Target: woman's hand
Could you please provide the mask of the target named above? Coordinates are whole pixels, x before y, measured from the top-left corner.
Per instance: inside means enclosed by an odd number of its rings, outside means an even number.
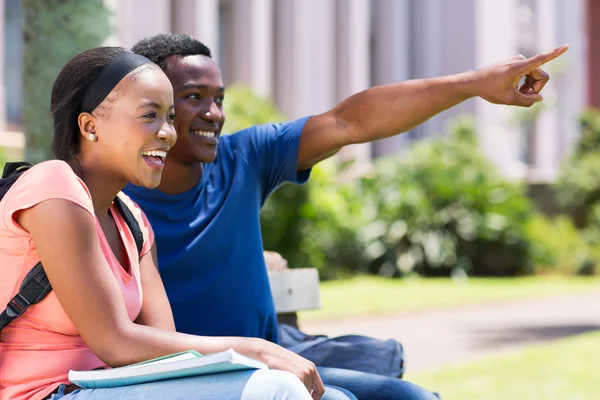
[[[297,376],[304,384],[314,399],[319,400],[325,391],[324,385],[319,375],[316,367],[314,363],[304,358],[293,352],[273,343],[259,339],[260,341],[259,360],[266,364],[272,369],[282,370],[290,372]]]

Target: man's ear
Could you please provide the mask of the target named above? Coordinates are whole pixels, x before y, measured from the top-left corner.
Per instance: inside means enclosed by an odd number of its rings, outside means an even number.
[[[78,117],[78,125],[80,130],[80,134],[87,140],[93,141],[97,140],[96,123],[96,118],[92,114],[85,112],[81,112]],[[94,137],[96,139],[90,139]]]

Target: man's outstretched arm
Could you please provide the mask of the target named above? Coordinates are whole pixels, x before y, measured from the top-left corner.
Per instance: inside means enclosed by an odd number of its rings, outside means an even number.
[[[415,80],[374,87],[347,98],[330,111],[310,118],[303,129],[299,147],[298,170],[304,170],[329,157],[348,144],[363,143],[393,136],[412,129],[435,115],[472,97],[480,97],[492,103],[528,107],[543,99],[539,93],[550,77],[539,67],[566,52],[569,46],[562,46],[552,51],[529,58],[517,56],[502,62],[477,70],[444,77]],[[520,88],[519,83],[524,76],[526,80]]]

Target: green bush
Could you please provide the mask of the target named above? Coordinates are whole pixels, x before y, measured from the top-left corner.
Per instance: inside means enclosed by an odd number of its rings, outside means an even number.
[[[362,228],[359,234],[366,247],[371,271],[386,275],[400,275],[414,272],[424,275],[444,276],[457,272],[480,276],[506,276],[531,273],[531,244],[526,232],[526,223],[534,210],[521,185],[507,181],[499,175],[478,150],[472,120],[464,119],[457,123],[452,134],[443,139],[424,140],[418,143],[408,152],[392,158],[377,160],[374,175],[363,180],[366,208],[371,222]]]
[[[261,216],[262,231],[265,248],[280,252],[288,261],[290,267],[314,267],[319,269],[321,278],[325,280],[342,276],[359,271],[364,264],[364,250],[356,233],[364,221],[363,205],[358,192],[360,187],[358,181],[343,183],[338,182],[338,176],[345,168],[335,158],[319,163],[313,170],[308,184],[301,186],[286,184],[271,196],[264,206]]]
[[[226,117],[226,122],[223,132],[227,134],[233,133],[249,127],[255,125],[281,122],[285,120],[284,116],[280,113],[269,99],[256,94],[249,88],[242,84],[234,84],[227,87],[226,98],[224,105],[224,110]]]
[[[527,232],[533,243],[532,254],[536,274],[558,274],[573,275],[592,272],[599,256],[598,251],[598,246],[593,246],[581,232],[577,230],[569,216],[561,215],[551,218],[539,214],[530,219],[527,226]]]

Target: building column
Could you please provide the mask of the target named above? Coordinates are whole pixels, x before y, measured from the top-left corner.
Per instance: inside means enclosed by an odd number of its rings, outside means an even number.
[[[5,88],[4,63],[6,59],[5,55],[4,44],[5,40],[4,35],[5,26],[4,28],[4,13],[5,7],[4,0],[0,0],[0,132],[4,131],[6,127],[6,117]]]
[[[274,69],[276,86],[275,97],[277,105],[288,117],[293,118],[320,113],[332,108],[335,104],[334,53],[335,20],[334,15],[334,0],[287,0],[275,2],[276,23],[275,40],[275,65]]]
[[[370,20],[371,12],[369,0],[337,0],[336,4],[337,8],[336,12],[337,22],[336,59],[337,63],[336,68],[337,73],[336,80],[336,103],[356,93],[366,89],[370,86],[370,66],[368,60],[370,60]],[[371,143],[365,143],[348,146],[340,151],[339,156],[345,159],[353,159],[359,164],[369,163],[371,159]]]
[[[190,35],[203,43],[211,49],[212,58],[218,63],[220,59],[219,32],[219,0],[173,0],[174,17],[173,20],[172,32]]]
[[[170,0],[128,0],[118,2],[117,13],[117,19],[119,23],[117,24],[118,38],[121,45],[126,48],[131,48],[138,40],[161,33],[167,33],[171,31],[171,4]]]
[[[558,111],[552,103],[556,101],[557,90],[553,83],[544,88],[543,93],[545,100],[545,108],[538,117],[537,122],[535,139],[532,143],[535,163],[530,172],[530,180],[537,182],[549,182],[557,175],[559,165],[556,159],[558,139]],[[549,2],[541,0],[537,0],[535,17],[537,29],[536,36],[537,51],[545,51],[557,46],[556,36],[558,17],[556,13],[557,9],[554,2]],[[542,67],[554,76],[553,70],[556,63],[552,62]]]
[[[550,70],[552,75],[549,85],[554,87],[557,93],[551,104],[559,116],[558,124],[555,128],[558,132],[558,141],[556,147],[555,162],[558,166],[573,147],[580,134],[579,118],[582,111],[593,103],[588,101],[592,91],[596,91],[597,100],[596,107],[600,107],[600,83],[596,77],[600,67],[600,27],[597,22],[595,24],[596,36],[591,36],[589,25],[584,29],[590,10],[586,10],[586,4],[588,0],[576,0],[565,2],[561,0],[556,0],[555,7],[558,25],[554,43],[546,43],[542,50],[548,50],[565,43],[570,44],[570,49],[555,62]],[[595,70],[591,70],[591,60],[594,55],[585,47],[591,45],[595,41],[597,62]],[[595,2],[596,12],[594,21],[600,21],[600,6],[597,1],[589,0],[589,4]]]
[[[257,93],[263,96],[271,97],[273,90],[273,0],[245,0],[231,5],[231,22],[227,28],[229,33],[227,42],[223,51],[227,53],[227,65],[228,75],[227,80],[231,82],[242,82],[248,85]]]
[[[410,0],[374,0],[373,5],[373,24],[372,28],[374,43],[372,60],[372,84],[377,85],[400,82],[411,78],[410,65],[411,36],[410,31],[412,17],[411,13]],[[402,135],[377,141],[372,144],[372,150],[373,156],[387,155],[396,153],[400,149],[407,148],[411,143],[410,136],[406,133]]]
[[[589,57],[587,65],[587,75],[588,89],[587,98],[588,106],[600,108],[600,82],[597,77],[598,71],[600,71],[600,2],[597,0],[586,0],[586,23],[587,49]]]
[[[519,125],[515,122],[517,109],[495,105],[478,98],[475,104],[477,130],[481,148],[487,156],[500,170],[506,177],[522,178],[526,172],[518,158],[521,140]],[[512,56],[518,53],[518,33],[514,23],[516,16],[517,0],[480,0],[475,3],[476,15],[476,44],[475,67],[479,68]]]
[[[442,11],[444,4],[441,0],[419,0],[411,2],[413,6],[412,13],[412,46],[410,55],[411,65],[411,79],[419,79],[436,77],[441,74],[442,54],[442,45],[441,41],[444,40],[442,30],[443,26]],[[436,115],[414,129],[411,133],[412,139],[423,138],[435,134],[439,134],[441,130],[440,116]]]

